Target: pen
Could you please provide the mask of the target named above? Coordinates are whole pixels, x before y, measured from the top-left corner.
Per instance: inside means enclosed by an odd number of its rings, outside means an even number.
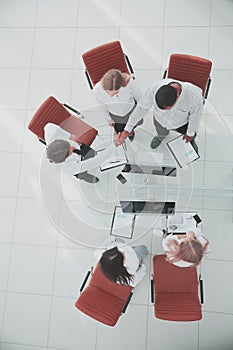
[[[117,163],[121,161],[118,160],[116,161],[110,161],[110,163]]]

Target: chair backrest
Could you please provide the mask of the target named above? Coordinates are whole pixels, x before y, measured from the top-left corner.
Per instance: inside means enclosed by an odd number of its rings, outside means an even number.
[[[115,283],[107,279],[103,274],[100,269],[98,263],[88,285],[76,301],[75,306],[82,312],[98,321],[110,326],[114,326],[118,320],[131,294],[133,288],[130,286],[126,286]]]
[[[39,139],[44,140],[44,126],[48,123],[53,123],[60,126],[65,130],[69,132],[78,136],[80,142],[84,143],[90,146],[99,131],[92,127],[88,124],[73,115],[58,101],[52,96],[50,96],[45,100],[36,112],[28,125],[28,129],[34,133]]]
[[[90,78],[93,85],[97,83],[108,70],[113,69],[118,69],[122,72],[130,73],[127,66],[125,56],[122,49],[121,45],[119,41],[113,41],[99,46],[92,49],[84,53],[82,56],[87,72]]]
[[[175,80],[181,80],[179,81],[189,82],[201,88],[203,96],[207,98],[208,91],[210,83],[210,74],[212,63],[210,60],[195,56],[191,55],[174,53],[170,57],[169,64],[167,72],[167,78],[171,78]]]
[[[154,268],[154,281],[155,303],[154,307],[155,309],[155,316],[161,319],[177,321],[191,321],[200,320],[202,316],[201,306],[198,295],[198,284],[197,271],[196,267],[178,267],[166,261],[166,255],[155,255],[153,260]]]

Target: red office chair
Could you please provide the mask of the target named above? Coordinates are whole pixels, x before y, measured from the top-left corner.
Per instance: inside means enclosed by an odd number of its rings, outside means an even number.
[[[28,129],[38,136],[39,140],[40,141],[45,144],[44,137],[44,127],[48,122],[53,123],[58,125],[65,130],[77,136],[78,136],[80,142],[86,144],[90,146],[93,141],[98,133],[98,131],[94,128],[69,112],[65,107],[68,108],[79,116],[81,115],[80,113],[71,107],[66,104],[63,105],[53,97],[51,96],[44,101],[37,111],[28,125]]]
[[[201,320],[202,314],[201,306],[198,295],[198,284],[197,271],[196,267],[178,267],[166,261],[166,255],[157,255],[153,257],[154,275],[154,280],[151,281],[151,289],[152,301],[154,304],[154,308],[155,316],[160,319],[174,321],[192,321]],[[203,282],[200,277],[199,281],[200,283],[201,303],[203,303]],[[155,304],[154,301],[154,293],[155,295]]]
[[[87,315],[96,320],[100,322],[110,326],[114,326],[118,320],[121,314],[125,312],[133,293],[133,287],[129,286],[121,285],[113,282],[106,278],[101,271],[98,264],[97,265],[92,275],[88,286],[83,290],[86,283],[92,271],[88,271],[88,272],[80,289],[81,293],[75,304],[76,308]]]
[[[130,62],[128,56],[124,54],[121,45],[119,41],[114,41],[99,46],[92,49],[84,53],[82,56],[85,66],[85,72],[90,88],[93,89],[93,87],[102,77],[108,70],[113,69],[118,69],[122,72],[131,74],[134,79],[134,72]]]
[[[210,74],[212,63],[210,60],[195,56],[191,55],[173,53],[170,57],[168,69],[164,73],[163,78],[171,78],[175,80],[179,80],[185,82],[189,82],[201,88],[204,99],[206,99],[208,95],[209,90],[211,81]]]

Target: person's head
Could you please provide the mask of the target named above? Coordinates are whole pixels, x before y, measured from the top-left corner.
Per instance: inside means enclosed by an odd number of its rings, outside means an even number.
[[[208,241],[205,242],[207,243],[203,246],[199,240],[198,241],[194,234],[192,231],[193,234],[191,234],[179,244],[176,240],[172,240],[168,242],[167,247],[168,245],[168,250],[165,252],[168,253],[168,258],[167,258],[169,262],[175,262],[181,260],[191,263],[194,265],[198,265],[202,260],[206,252],[208,244]]]
[[[124,258],[123,254],[119,251],[117,247],[115,247],[108,250],[107,250],[103,253],[99,263],[100,268],[104,275],[110,280],[114,282],[117,282],[121,284],[128,285],[132,279],[133,277],[126,269],[123,264],[124,260]]]
[[[118,93],[123,83],[123,78],[122,74],[119,70],[115,69],[112,69],[107,72],[104,75],[101,80],[101,84],[104,90],[111,96],[113,96]]]
[[[169,84],[161,86],[157,91],[155,95],[155,99],[157,106],[161,109],[170,109],[175,103],[178,97],[178,93],[176,88],[175,87],[172,83],[169,83]]]
[[[64,140],[56,140],[51,143],[48,146],[46,150],[47,152],[47,158],[48,158],[50,162],[56,163],[60,163],[64,162],[67,157],[69,156],[71,147],[69,142]]]

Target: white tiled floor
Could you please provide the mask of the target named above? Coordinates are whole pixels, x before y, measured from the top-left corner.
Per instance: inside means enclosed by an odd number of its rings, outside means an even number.
[[[233,60],[233,2],[229,0],[67,0],[0,0],[0,106],[1,116],[0,161],[1,165],[0,198],[1,226],[0,239],[0,350],[105,350],[109,349],[148,350],[233,350],[233,308],[232,304],[233,280],[233,179],[232,171],[233,150]],[[112,40],[120,40],[135,70],[137,81],[144,92],[154,82],[161,79],[163,70],[172,51],[202,56],[213,60],[212,83],[208,100],[203,110],[203,115],[197,139],[202,158],[186,171],[180,171],[177,179],[168,179],[165,187],[162,179],[149,179],[149,187],[137,187],[136,191],[130,184],[130,179],[125,187],[114,180],[118,171],[100,174],[101,180],[97,185],[89,185],[67,177],[63,178],[62,193],[54,180],[54,168],[44,161],[44,148],[27,129],[28,123],[37,108],[46,97],[53,95],[63,102],[69,103],[83,112],[87,121],[98,129],[103,140],[112,141],[112,130],[107,127],[85,79],[81,54],[90,48]],[[114,206],[127,197],[155,199],[175,199],[179,210],[197,210],[203,218],[203,231],[210,241],[212,252],[202,266],[205,294],[202,321],[187,323],[166,322],[155,318],[150,300],[150,276],[152,272],[152,255],[161,252],[161,238],[153,234],[149,221],[140,219],[134,233],[135,242],[147,244],[150,254],[146,259],[147,273],[144,280],[136,289],[126,314],[122,316],[113,329],[88,318],[74,307],[85,272],[94,262],[92,249],[108,236]],[[154,131],[150,113],[138,131],[133,145],[136,151],[149,149],[149,143]],[[163,145],[159,150],[164,152],[166,161],[173,162]],[[168,187],[175,184],[176,190]]]

